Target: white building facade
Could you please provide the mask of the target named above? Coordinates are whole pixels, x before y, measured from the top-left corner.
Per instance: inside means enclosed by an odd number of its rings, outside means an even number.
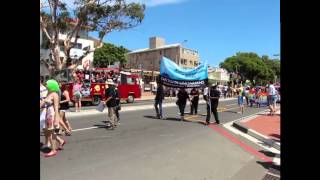
[[[227,71],[226,69],[215,67],[211,67],[209,68],[208,69],[208,75],[209,83],[219,83],[225,85],[230,81],[230,75]]]
[[[79,37],[77,41],[77,43],[70,51],[70,56],[73,61],[77,61],[80,57],[84,55],[85,50],[89,48],[90,49],[90,53],[85,56],[82,60],[81,66],[84,68],[88,67],[92,64],[94,55],[93,49],[94,51],[94,41],[91,39],[89,39],[88,32],[87,30],[81,30],[79,33]],[[40,28],[40,60],[49,61],[50,54],[49,43],[47,38],[44,34]],[[64,50],[64,45],[63,43],[66,37],[66,35],[61,33],[59,35],[60,55],[61,60],[64,59],[65,55]],[[71,42],[74,42],[75,38],[71,38]]]

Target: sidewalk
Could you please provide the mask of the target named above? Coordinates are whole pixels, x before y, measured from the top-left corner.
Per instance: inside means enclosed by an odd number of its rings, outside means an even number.
[[[137,98],[134,100],[138,101],[149,100],[154,100],[155,99],[155,95],[150,92],[142,92],[141,97],[142,98]]]
[[[239,130],[251,136],[252,136],[270,146],[276,148],[274,149],[280,150],[280,118],[280,110],[278,110],[275,115],[271,116],[268,115],[268,111],[267,113],[259,114],[250,118],[237,121],[233,123],[233,126]]]

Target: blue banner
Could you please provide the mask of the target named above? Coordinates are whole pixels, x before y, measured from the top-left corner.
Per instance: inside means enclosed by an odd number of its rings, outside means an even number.
[[[163,57],[161,61],[160,68],[160,79],[161,83],[167,86],[174,87],[188,88],[199,87],[203,87],[207,85],[208,79],[208,73],[207,64],[205,63],[191,69],[186,69],[179,66],[173,61],[165,57]]]

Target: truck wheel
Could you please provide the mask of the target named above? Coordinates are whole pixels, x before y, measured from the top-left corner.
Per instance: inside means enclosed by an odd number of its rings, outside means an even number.
[[[96,106],[101,102],[101,97],[99,96],[94,96],[93,99],[92,104]]]
[[[134,101],[134,96],[133,95],[129,95],[127,101],[129,103],[133,103]]]

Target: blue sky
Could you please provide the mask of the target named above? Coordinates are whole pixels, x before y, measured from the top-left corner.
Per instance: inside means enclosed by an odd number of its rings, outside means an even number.
[[[260,55],[267,55],[273,58],[273,55],[280,53],[280,0],[129,0],[137,2],[144,2],[147,6],[143,23],[139,26],[132,29],[121,31],[116,31],[106,35],[104,42],[112,43],[116,45],[121,45],[131,50],[147,48],[149,44],[149,37],[158,36],[165,38],[167,44],[180,43],[186,40],[185,47],[197,50],[200,55],[201,61],[206,61],[213,66],[217,66],[226,58],[233,55],[237,52],[255,52]],[[91,35],[97,37],[97,33],[91,33]]]

